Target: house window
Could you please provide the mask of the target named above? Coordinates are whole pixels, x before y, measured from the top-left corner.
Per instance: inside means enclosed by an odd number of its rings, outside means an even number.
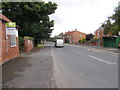
[[[80,37],[82,37],[82,34],[80,34]]]
[[[11,47],[15,47],[16,45],[16,35],[10,35],[10,45]]]

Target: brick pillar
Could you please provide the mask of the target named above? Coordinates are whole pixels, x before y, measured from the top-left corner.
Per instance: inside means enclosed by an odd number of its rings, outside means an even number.
[[[28,52],[32,50],[34,46],[33,44],[33,40],[29,39],[26,39],[25,37],[24,42],[25,51]]]

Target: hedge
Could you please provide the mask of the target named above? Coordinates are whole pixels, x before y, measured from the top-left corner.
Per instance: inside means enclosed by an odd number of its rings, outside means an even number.
[[[20,51],[24,51],[24,38],[23,37],[19,37],[19,47]]]

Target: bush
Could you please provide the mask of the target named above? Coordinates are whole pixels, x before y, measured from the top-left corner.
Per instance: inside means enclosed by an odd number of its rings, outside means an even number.
[[[23,51],[24,49],[24,38],[23,37],[19,37],[19,47],[20,51]]]
[[[84,39],[83,37],[82,40],[79,40],[79,43],[85,43],[86,41],[85,37]]]
[[[69,43],[71,42],[67,39],[65,39],[65,43]]]
[[[81,40],[79,40],[79,43],[81,43]]]
[[[90,40],[91,43],[95,43],[99,41],[99,38],[94,38]]]

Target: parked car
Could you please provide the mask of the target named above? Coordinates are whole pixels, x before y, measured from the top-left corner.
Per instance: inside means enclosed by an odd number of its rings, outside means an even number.
[[[63,39],[56,39],[55,43],[55,47],[64,47],[64,43]]]

